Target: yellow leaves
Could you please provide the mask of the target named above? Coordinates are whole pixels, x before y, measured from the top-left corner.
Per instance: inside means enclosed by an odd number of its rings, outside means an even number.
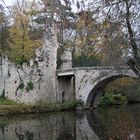
[[[11,60],[15,62],[16,62],[16,60],[22,57],[27,61],[28,61],[34,57],[34,50],[39,47],[41,46],[41,41],[39,40],[34,40],[36,41],[32,40],[28,39],[29,40],[17,40],[11,43],[10,44],[11,51],[9,55]]]
[[[102,26],[104,29],[108,29],[110,26],[109,22],[104,21],[102,24]]]
[[[21,64],[26,61],[28,61],[32,58],[34,57],[34,50],[39,47],[41,46],[41,40],[34,39],[34,40],[30,38],[29,33],[30,29],[31,31],[30,25],[31,27],[30,15],[28,14],[32,14],[36,12],[34,10],[28,11],[23,11],[20,6],[21,5],[15,5],[12,10],[13,17],[13,23],[10,29],[9,28],[10,36],[10,40],[9,44],[10,48],[10,52],[9,55],[10,59],[17,63]],[[25,3],[24,7],[26,5]],[[22,6],[23,10],[25,7],[23,8]],[[30,13],[27,13],[28,12]]]
[[[132,84],[132,82],[134,82],[132,78],[126,77],[122,77],[124,78],[119,78],[109,84],[107,87],[110,87],[118,89],[122,88],[126,86],[128,86]]]
[[[96,54],[97,49],[96,49],[95,45],[99,37],[99,23],[97,23],[97,22],[94,18],[94,13],[90,11],[83,11],[79,13],[78,14],[78,18],[76,22],[77,28],[76,27],[77,33],[77,35],[75,40],[76,48],[75,50],[78,50],[78,54],[79,53],[81,53],[85,55],[92,56],[92,55],[95,56]],[[78,49],[77,48],[78,46]]]
[[[27,11],[27,13],[29,16],[33,16],[37,14],[37,11],[35,10],[31,10]]]
[[[22,32],[24,31],[16,26],[13,27],[12,26],[9,30],[10,34],[10,38],[13,40],[21,40],[22,37],[23,39],[23,35],[28,33],[26,32],[28,31]]]

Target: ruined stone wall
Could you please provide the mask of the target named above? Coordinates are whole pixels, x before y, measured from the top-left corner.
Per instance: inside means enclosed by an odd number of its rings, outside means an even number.
[[[28,63],[25,63],[21,66],[17,66],[13,63],[8,60],[7,57],[2,56],[4,57],[1,58],[0,73],[0,95],[5,94],[5,97],[19,102],[23,102],[27,104],[32,104],[38,101],[43,100],[47,102],[56,102],[57,99],[56,94],[56,63],[58,44],[54,28],[47,28],[46,34],[45,34],[43,47],[36,50],[36,58]]]

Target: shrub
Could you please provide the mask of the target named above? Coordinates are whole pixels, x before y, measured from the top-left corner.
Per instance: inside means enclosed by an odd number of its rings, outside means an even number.
[[[100,65],[100,61],[97,57],[93,56],[79,55],[81,56],[74,56],[73,59],[73,67],[86,67],[99,66]]]
[[[119,105],[127,103],[127,97],[123,96],[120,94],[113,95],[111,94],[107,94],[105,95],[100,98],[100,105]]]
[[[23,63],[27,62],[28,64],[28,59],[24,57],[19,56],[21,57],[19,57],[17,56],[14,61],[16,65],[21,65],[21,67]]]
[[[34,82],[30,81],[27,83],[26,90],[27,91],[33,90],[34,86],[33,87],[33,83]]]
[[[4,88],[0,97],[0,99],[5,99],[5,91]]]
[[[21,82],[18,87],[17,89],[19,89],[23,90],[25,85],[23,84],[25,83]]]
[[[0,98],[0,105],[18,105],[18,103],[9,99],[5,98]]]

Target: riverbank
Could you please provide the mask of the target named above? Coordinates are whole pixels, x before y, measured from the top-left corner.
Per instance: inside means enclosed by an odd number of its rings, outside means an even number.
[[[74,110],[79,103],[77,101],[73,101],[64,103],[45,103],[39,102],[35,105],[28,105],[17,103],[13,101],[6,99],[0,99],[0,116],[6,116],[18,114],[25,114],[40,113],[51,112],[67,110]]]

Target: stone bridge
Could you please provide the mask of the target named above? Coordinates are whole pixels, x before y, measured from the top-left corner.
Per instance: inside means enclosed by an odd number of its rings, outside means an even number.
[[[82,67],[80,68],[75,68],[63,70],[57,70],[58,89],[57,88],[58,94],[57,92],[58,98],[58,100],[63,102],[69,100],[74,100],[74,99],[83,101],[84,105],[85,108],[96,107],[97,107],[98,103],[99,100],[98,100],[102,90],[111,82],[117,78],[126,77],[130,77],[137,78],[136,74],[131,70],[127,67]]]
[[[20,102],[27,104],[35,104],[38,102],[45,102],[49,103],[62,102],[78,99],[76,100],[82,100],[84,104],[84,107],[96,107],[98,104],[98,98],[101,92],[106,86],[109,83],[117,78],[125,76],[136,77],[136,75],[127,67],[100,67],[78,68],[72,68],[72,52],[71,48],[66,48],[61,56],[61,70],[57,70],[57,57],[58,47],[57,36],[55,26],[48,28],[46,28],[46,32],[44,36],[44,41],[43,46],[35,51],[36,57],[28,62],[22,65],[16,65],[9,60],[7,56],[0,56],[0,96],[2,95],[6,97],[15,101]],[[32,87],[29,86],[32,85]]]

